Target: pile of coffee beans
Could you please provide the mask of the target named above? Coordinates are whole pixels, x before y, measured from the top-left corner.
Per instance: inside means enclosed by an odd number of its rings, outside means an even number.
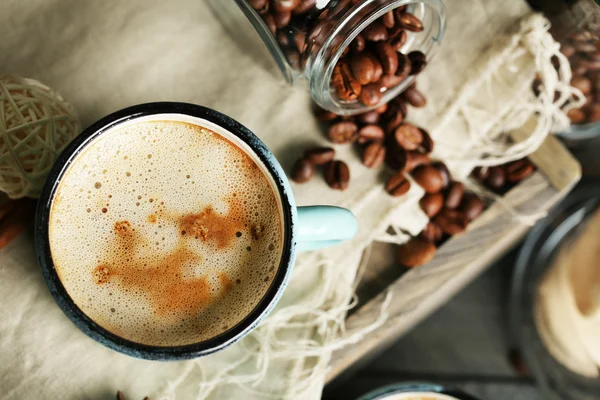
[[[440,160],[429,164],[425,164],[418,167],[413,171],[412,175],[416,182],[425,190],[426,194],[420,199],[420,207],[431,220],[418,236],[413,238],[406,243],[398,247],[396,255],[397,263],[406,267],[413,267],[422,265],[432,260],[439,245],[452,236],[464,232],[470,222],[479,216],[485,208],[483,201],[475,194],[467,191],[461,182],[453,181],[447,167]]]
[[[332,77],[332,84],[339,99],[346,101],[358,99],[361,103],[367,106],[373,106],[379,103],[382,97],[382,92],[399,84],[411,75],[419,74],[425,67],[427,63],[425,54],[419,51],[413,51],[406,55],[400,52],[407,39],[407,32],[420,32],[424,29],[422,22],[415,16],[406,12],[406,5],[387,13],[369,26],[355,38],[350,47],[336,65]],[[422,101],[416,97],[417,102]]]
[[[572,124],[576,125],[590,123],[600,121],[600,37],[597,33],[585,30],[581,30],[570,34],[561,44],[560,51],[568,58],[572,71],[571,85],[581,91],[584,95],[586,99],[585,103],[581,108],[568,110],[567,114]],[[537,76],[532,85],[533,90],[536,95],[539,93],[540,87],[543,83]],[[558,67],[558,63],[554,63],[555,67]]]
[[[418,107],[424,106],[426,102],[425,96],[413,84],[408,90],[388,103],[374,110],[354,116],[340,116],[328,111],[315,107],[315,115],[323,124],[327,139],[333,144],[354,144],[360,148],[362,164],[368,168],[379,168],[385,163],[394,173],[385,184],[386,191],[393,196],[401,196],[410,189],[410,182],[404,176],[420,165],[431,163],[428,154],[432,152],[434,144],[427,131],[405,120],[408,110],[407,104]],[[348,187],[350,172],[347,165],[341,161],[334,161],[335,153],[332,148],[321,147],[307,150],[293,166],[291,176],[296,183],[304,183],[311,179],[317,166],[324,165],[325,181],[334,189],[343,190]],[[312,154],[326,153],[331,158],[315,160]]]
[[[517,184],[531,175],[537,169],[529,159],[525,158],[498,166],[492,167],[479,167],[473,170],[472,175],[475,179],[494,192],[500,194],[504,194],[505,193]]]
[[[407,12],[408,6],[402,6],[388,12],[365,28],[344,51],[333,72],[331,86],[338,98],[343,101],[357,100],[367,106],[372,106],[381,102],[382,92],[403,82],[407,77],[420,73],[428,63],[425,54],[417,50],[404,55],[400,50],[407,41],[409,34],[424,31],[423,23],[415,16]],[[250,5],[261,17],[270,31],[275,37],[291,66],[297,70],[303,70],[309,54],[322,44],[327,36],[331,34],[336,21],[358,1],[352,0],[342,0],[335,2],[330,2],[330,6],[320,9],[316,9],[316,0],[247,0]],[[423,99],[414,98],[418,102]]]

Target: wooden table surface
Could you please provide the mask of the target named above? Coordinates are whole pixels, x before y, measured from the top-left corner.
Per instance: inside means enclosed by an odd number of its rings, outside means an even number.
[[[448,303],[408,333],[382,354],[342,376],[326,387],[323,400],[354,399],[368,391],[387,384],[408,381],[427,381],[457,387],[483,400],[543,400],[544,398],[531,379],[519,377],[508,362],[507,355],[512,346],[508,328],[508,313],[507,308],[510,279],[518,247],[511,251]]]

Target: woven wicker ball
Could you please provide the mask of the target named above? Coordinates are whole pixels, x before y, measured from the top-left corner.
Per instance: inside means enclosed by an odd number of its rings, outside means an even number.
[[[12,75],[0,75],[0,190],[6,192],[10,198],[38,197],[48,174],[58,155],[64,148],[80,131],[80,122],[73,106],[66,102],[59,94],[37,81]]]

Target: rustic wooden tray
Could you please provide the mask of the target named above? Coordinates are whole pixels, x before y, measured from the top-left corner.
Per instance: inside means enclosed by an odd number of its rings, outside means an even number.
[[[342,374],[381,351],[438,308],[475,278],[496,259],[513,246],[531,228],[516,220],[500,203],[494,203],[472,223],[466,233],[451,238],[440,247],[433,261],[423,266],[408,270],[394,265],[393,245],[375,242],[364,256],[356,291],[360,300],[359,305],[349,313],[346,322],[348,334],[377,319],[388,292],[392,293],[392,300],[387,309],[388,316],[386,322],[355,345],[346,347],[333,354],[326,381],[330,382]],[[503,198],[506,203],[522,213],[530,213],[548,210],[560,201],[581,178],[581,166],[567,149],[554,137],[550,136],[536,152],[528,158],[539,168],[534,174],[507,192]]]

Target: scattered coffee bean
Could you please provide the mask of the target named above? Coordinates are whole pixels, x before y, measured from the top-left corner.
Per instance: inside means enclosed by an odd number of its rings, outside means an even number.
[[[468,224],[468,219],[460,211],[444,208],[434,217],[434,222],[439,225],[443,232],[449,235],[454,235],[459,234],[465,231]]]
[[[407,154],[406,150],[398,145],[398,144],[394,142],[388,144],[385,161],[388,166],[393,169],[397,171],[401,171],[405,169],[407,162]]]
[[[431,242],[421,238],[417,237],[398,247],[396,257],[397,262],[403,266],[410,267],[420,266],[429,262],[434,258],[436,251],[435,245]]]
[[[423,137],[423,140],[420,146],[420,149],[424,152],[428,154],[432,152],[434,148],[434,142],[427,131],[423,128],[419,128]]]
[[[334,120],[338,117],[337,116],[336,114],[330,111],[323,109],[322,108],[315,105],[313,109],[313,113],[317,119],[318,120],[324,122],[326,122]]]
[[[426,58],[425,54],[419,51],[413,51],[408,54],[409,61],[410,59],[411,69],[410,74],[415,75],[421,73],[425,68],[427,64]]]
[[[429,156],[421,153],[417,151],[411,151],[406,153],[406,161],[405,166],[403,170],[405,172],[411,172],[417,167],[421,165],[426,165],[431,163]]]
[[[364,124],[377,124],[379,121],[380,117],[380,113],[377,112],[377,110],[373,110],[365,113],[360,114],[356,117],[358,122]]]
[[[335,160],[325,164],[324,173],[324,177],[327,184],[332,188],[336,190],[344,191],[348,187],[350,179],[350,172],[347,164],[340,160]]]
[[[444,198],[441,192],[436,193],[428,193],[420,199],[420,204],[421,208],[429,218],[433,218],[442,208],[444,204]]]
[[[316,147],[309,149],[304,152],[304,158],[310,162],[314,165],[323,165],[330,161],[334,160],[335,154],[335,150],[330,147]]]
[[[489,188],[497,190],[503,188],[505,184],[506,180],[506,174],[504,170],[500,167],[489,167],[488,175],[485,182]]]
[[[414,180],[424,189],[426,193],[436,193],[440,191],[444,186],[444,182],[442,174],[438,169],[431,165],[423,165],[416,168],[412,173]]]
[[[383,130],[379,125],[374,124],[366,125],[359,129],[358,133],[359,137],[358,141],[364,143],[371,141],[383,141],[385,137],[385,134]]]
[[[412,65],[410,59],[406,55],[399,53],[398,58],[398,67],[396,71],[395,75],[403,80],[407,78],[411,73],[412,69]]]
[[[461,183],[456,181],[451,183],[447,191],[446,197],[445,199],[444,206],[449,209],[453,209],[457,208],[460,204],[462,200],[464,193],[464,185]]]
[[[404,122],[397,128],[394,133],[394,137],[397,143],[402,147],[408,151],[416,150],[423,141],[423,136],[421,130],[416,126],[408,122]]]
[[[387,180],[385,188],[388,193],[393,196],[396,197],[400,196],[408,192],[411,186],[410,181],[407,180],[402,172],[398,172]]]
[[[451,179],[451,175],[447,167],[443,162],[437,161],[433,163],[432,164],[432,168],[433,167],[440,171],[442,177],[442,181],[443,181],[442,187],[445,188],[449,185]]]
[[[435,223],[430,221],[419,235],[421,238],[429,241],[433,243],[439,242],[443,238],[443,233],[440,227]]]
[[[424,95],[416,88],[412,87],[407,89],[402,95],[402,96],[408,103],[414,107],[420,108],[426,105],[427,101]]]
[[[339,144],[349,143],[353,142],[356,138],[358,130],[358,126],[354,122],[348,121],[340,121],[330,126],[328,132],[328,137],[331,142]]]
[[[380,167],[383,163],[385,159],[386,155],[386,150],[382,142],[376,141],[367,145],[364,149],[362,156],[362,162],[366,167],[371,168],[376,168]]]
[[[519,182],[528,177],[535,171],[534,165],[527,159],[521,159],[508,164],[507,164],[505,168],[507,181],[511,183],[515,183]]]
[[[462,212],[469,222],[478,217],[483,211],[484,207],[484,203],[479,197],[472,193],[466,193],[463,197],[462,201],[459,207],[459,211]]]
[[[304,183],[310,180],[313,176],[315,172],[315,168],[313,163],[308,160],[304,158],[300,158],[302,159],[297,160],[292,169],[291,177],[294,182],[300,183]]]

